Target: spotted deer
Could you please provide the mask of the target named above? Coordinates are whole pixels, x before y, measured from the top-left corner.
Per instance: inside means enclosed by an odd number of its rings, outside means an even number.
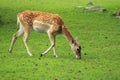
[[[41,56],[45,55],[46,54],[53,48],[54,56],[57,57],[58,57],[56,53],[55,42],[55,38],[57,34],[63,34],[65,36],[69,43],[73,52],[78,59],[81,58],[81,47],[76,39],[73,38],[73,37],[64,23],[61,17],[57,14],[53,14],[46,12],[31,11],[27,10],[28,11],[24,11],[20,13],[18,13],[17,18],[17,24],[19,24],[19,29],[13,36],[9,50],[10,53],[12,53],[13,47],[18,37],[24,33],[23,39],[25,46],[26,49],[29,56],[32,56],[32,53],[31,53],[29,48],[27,44],[28,36],[31,30],[32,29],[38,32],[47,33],[49,37],[49,39],[51,43],[50,47],[41,54]]]

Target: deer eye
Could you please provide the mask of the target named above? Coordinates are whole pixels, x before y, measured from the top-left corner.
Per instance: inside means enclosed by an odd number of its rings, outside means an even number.
[[[79,49],[81,49],[81,46],[79,46]]]
[[[77,47],[77,52],[80,53],[80,49],[78,48]]]

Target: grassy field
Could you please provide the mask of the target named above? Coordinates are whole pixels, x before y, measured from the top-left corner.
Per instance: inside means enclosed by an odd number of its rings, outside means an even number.
[[[107,8],[107,12],[101,13],[103,12],[93,12],[75,8],[75,6],[80,6],[78,5],[86,6],[86,3],[90,1],[88,0],[34,0],[22,0],[24,1],[18,0],[0,0],[0,80],[120,80],[120,19],[116,19],[115,17],[111,16],[111,13],[117,10],[120,10],[120,0],[92,0],[95,4],[96,5],[101,6],[105,8]],[[41,53],[49,47],[50,43],[47,35],[45,34],[40,34],[36,32],[32,31],[29,37],[29,39],[28,44],[30,49],[33,54],[33,57],[29,57],[26,51],[23,43],[22,36],[16,41],[12,55],[8,53],[8,51],[12,37],[13,33],[14,33],[18,30],[18,26],[16,24],[16,17],[17,13],[22,11],[25,10],[30,10],[41,11],[59,14],[63,19],[69,29],[74,37],[77,37],[82,47],[82,59],[80,60],[76,60],[67,41],[62,35],[58,35],[57,38],[57,43],[56,43],[58,58],[54,58],[52,50],[46,55],[45,56],[41,58],[39,57],[40,53]]]

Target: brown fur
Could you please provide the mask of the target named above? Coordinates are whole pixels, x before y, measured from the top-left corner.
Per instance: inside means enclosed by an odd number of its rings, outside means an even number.
[[[33,25],[33,21],[36,20],[51,24],[54,24],[52,25],[57,26],[55,27],[50,31],[53,31],[55,33],[62,33],[62,27],[64,24],[63,20],[61,18],[58,14],[53,14],[45,12],[29,11],[27,10],[28,11],[24,11],[18,14],[19,17],[21,22],[29,24],[27,25],[32,27]]]
[[[23,16],[23,20],[28,23],[28,24],[32,26],[31,24],[32,24],[34,20],[37,20],[42,21],[46,23],[53,24],[58,24],[56,25],[60,24],[59,25],[65,24],[64,23],[61,18],[58,14],[53,14],[45,12],[29,11],[28,10],[23,12],[22,12],[18,14],[18,16],[22,15]]]

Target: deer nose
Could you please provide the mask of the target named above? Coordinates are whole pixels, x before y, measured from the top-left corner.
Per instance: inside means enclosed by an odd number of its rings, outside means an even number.
[[[76,59],[81,59],[81,56],[76,55]]]

